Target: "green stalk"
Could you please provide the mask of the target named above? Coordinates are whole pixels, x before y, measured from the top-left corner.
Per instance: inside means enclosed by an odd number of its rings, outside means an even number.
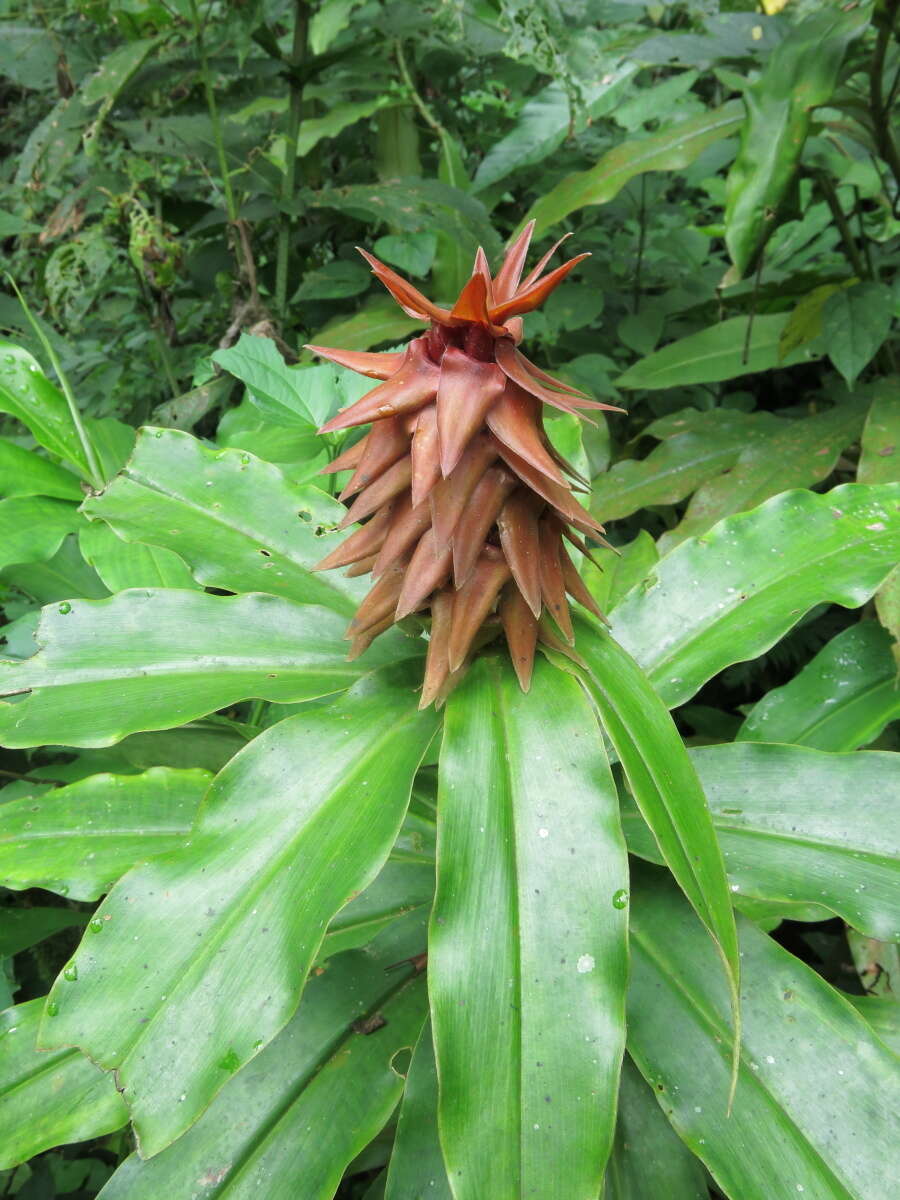
[[[67,402],[71,418],[83,450],[93,487],[98,491],[103,489],[105,482],[91,441],[83,424],[73,391],[54,348],[35,318],[30,308],[12,276],[7,273],[7,277],[22,307],[28,321],[56,373]]]
[[[200,61],[201,75],[213,132],[214,141],[225,201],[226,211],[229,222],[233,224],[237,218],[237,211],[230,179],[220,119],[215,98],[203,34],[203,27],[200,19],[196,0],[190,0],[192,18],[198,55]]]
[[[306,0],[295,0],[295,20],[290,63],[292,70],[290,81],[290,97],[286,137],[285,164],[281,189],[282,209],[280,213],[276,257],[275,307],[282,323],[286,314],[287,294],[288,262],[293,216],[286,209],[293,197],[295,188],[297,155],[296,149],[302,114],[303,98],[303,87],[297,78],[297,71],[306,54],[308,30],[308,11]]]

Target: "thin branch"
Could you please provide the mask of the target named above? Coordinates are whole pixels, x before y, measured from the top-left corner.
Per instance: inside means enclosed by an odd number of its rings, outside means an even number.
[[[861,256],[853,236],[852,231],[845,215],[835,188],[830,178],[825,173],[819,173],[816,177],[825,200],[830,210],[841,239],[848,260],[855,274],[861,279],[868,278],[866,265]]]

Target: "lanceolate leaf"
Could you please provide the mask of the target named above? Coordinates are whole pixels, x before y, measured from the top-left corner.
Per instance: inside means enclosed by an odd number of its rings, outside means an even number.
[[[0,340],[0,411],[13,416],[27,427],[41,446],[71,463],[86,480],[91,478],[86,458],[64,396],[43,373],[37,361],[27,350],[12,343]]]
[[[211,1200],[245,1200],[262,1196],[269,1200],[330,1200],[335,1194],[345,1167],[385,1125],[401,1094],[404,1080],[393,1067],[396,1054],[415,1043],[427,1012],[425,980],[408,967],[387,972],[385,968],[420,951],[426,936],[424,919],[414,914],[381,936],[364,952],[352,951],[329,961],[324,971],[310,978],[297,1014],[265,1050],[233,1078],[197,1122],[174,1146],[148,1161],[134,1155],[127,1159],[102,1191],[103,1200],[155,1200],[182,1195],[186,1186]]]
[[[822,1200],[867,1200],[894,1195],[896,1176],[891,1154],[884,1151],[900,1140],[900,1078],[896,1059],[841,995],[747,920],[740,918],[744,1034],[740,1074],[731,1115],[726,1117],[729,1070],[728,998],[703,929],[660,872],[649,873],[639,883],[632,912],[632,972],[629,999],[629,1050],[681,1138],[708,1167],[724,1194],[746,1200],[772,1200],[774,1185],[782,1196],[807,1196]]]
[[[111,592],[140,587],[199,588],[185,562],[173,551],[157,546],[125,541],[114,533],[110,526],[99,520],[84,523],[79,533],[79,545],[85,560],[92,565]]]
[[[230,762],[211,786],[188,845],[131,872],[119,882],[98,910],[101,932],[90,931],[51,992],[41,1036],[45,1046],[78,1045],[105,1069],[113,1069],[133,1119],[141,1153],[152,1157],[191,1126],[232,1074],[258,1054],[291,1017],[329,921],[344,904],[375,877],[394,842],[407,805],[412,778],[436,727],[434,713],[417,713],[414,674],[400,669],[367,678],[337,705],[299,713],[264,732]]]
[[[432,864],[397,862],[392,858],[385,865],[373,882],[336,914],[329,926],[318,957],[323,960],[341,952],[367,944],[382,930],[405,914],[419,909],[426,914],[432,902],[434,891],[434,869]]]
[[[701,535],[726,516],[755,507],[778,493],[801,487],[811,487],[831,473],[841,451],[859,436],[864,414],[858,405],[852,403],[838,406],[815,416],[799,420],[774,420],[766,436],[746,442],[732,469],[705,483],[693,496],[684,517],[677,527],[659,539],[659,550],[663,554],[688,537]]]
[[[187,838],[200,801],[212,776],[206,771],[157,767],[139,775],[98,775],[36,797],[27,797],[0,805],[0,886],[16,889],[39,887],[81,900],[96,899],[136,863],[178,846]]]
[[[19,446],[5,439],[0,439],[0,497],[21,496],[45,496],[79,502],[84,498],[78,480],[75,475],[31,450]]]
[[[897,669],[891,651],[891,635],[874,621],[866,621],[851,627],[833,638],[797,676],[784,686],[772,690],[754,706],[737,735],[738,740],[762,742],[782,742],[815,747],[833,752],[854,750],[875,740],[888,722],[900,714],[900,689],[897,685]]]
[[[322,604],[348,616],[353,610],[352,596],[361,597],[366,590],[361,581],[347,580],[340,573],[312,574],[310,569],[342,539],[329,536],[347,510],[316,487],[293,485],[276,467],[238,449],[214,450],[182,430],[141,430],[132,459],[103,494],[86,502],[83,509],[90,518],[101,517],[124,539],[165,547],[183,557],[201,583],[234,591],[264,591],[306,604]]]
[[[449,701],[441,755],[438,818],[438,886],[430,931],[428,972],[438,1073],[441,1082],[440,1133],[456,1200],[515,1200],[527,1194],[596,1197],[612,1138],[624,1031],[622,1007],[626,968],[627,867],[612,784],[593,712],[573,677],[537,662],[531,693],[522,695],[510,664],[493,658],[478,661]]]
[[[438,1131],[438,1083],[430,1021],[427,1021],[417,1043],[408,1072],[397,1125],[397,1133],[389,1165],[385,1190],[385,1200],[410,1200],[415,1196],[432,1197],[436,1200],[453,1200],[442,1154]]]
[[[34,1049],[44,1000],[38,999],[6,1009],[0,1015],[0,1170],[6,1170],[53,1146],[99,1137],[123,1126],[127,1120],[127,1110],[116,1090],[114,1080],[76,1050],[66,1049],[51,1053],[40,1053]]]
[[[615,380],[616,387],[652,390],[723,381],[781,366],[785,367],[814,357],[811,347],[801,347],[779,362],[779,344],[783,329],[788,318],[786,313],[752,317],[733,317],[667,345],[637,362]]]
[[[897,762],[895,755],[885,752],[838,754],[785,745],[733,743],[699,748],[689,752],[706,794],[737,906],[743,897],[788,904],[813,904],[825,907],[864,933],[886,940],[897,938],[900,928],[897,894],[900,883],[900,839],[896,835],[895,803]],[[622,816],[630,850],[653,861],[662,861],[648,829],[633,806],[626,803]]]
[[[739,1039],[740,1023],[738,992],[740,968],[732,904],[722,856],[702,788],[672,718],[637,663],[595,622],[578,618],[578,650],[587,668],[583,677],[604,728],[619,757],[633,795],[672,874],[708,930],[719,950],[731,988],[735,1042]]]
[[[705,681],[730,664],[755,657],[768,649],[814,605],[825,602],[857,607],[872,595],[900,557],[900,485],[869,486],[850,484],[821,495],[801,490],[777,496],[755,510],[726,519],[702,537],[687,541],[661,560],[645,586],[628,594],[611,616],[614,638],[638,661],[670,708],[689,699]]]
[[[664,1197],[668,1200],[708,1200],[708,1190],[703,1167],[677,1137],[631,1059],[626,1055],[623,1062],[615,1143],[607,1169],[602,1200],[648,1200],[652,1197]]]
[[[0,704],[0,743],[12,748],[49,744],[108,746],[130,733],[174,727],[249,697],[292,703],[343,690],[375,665],[398,658],[398,641],[382,639],[359,661],[347,663],[343,619],[325,608],[298,605],[267,594],[221,597],[185,589],[129,590],[103,601],[68,601],[44,609],[37,635],[39,652],[21,662],[0,662],[0,694],[11,698]]]
[[[86,915],[76,909],[57,907],[29,907],[25,908],[12,908],[4,912],[3,923],[0,929],[0,959],[11,957],[22,950],[38,944],[62,930],[85,925]]]
[[[584,206],[607,203],[634,177],[646,171],[675,170],[689,166],[707,146],[737,131],[741,123],[741,111],[738,102],[732,102],[640,140],[626,142],[607,152],[594,167],[587,171],[564,178],[551,191],[536,202],[527,217],[537,221],[537,234]]]
[[[862,12],[827,8],[809,16],[794,27],[772,53],[761,76],[743,92],[747,116],[741,131],[741,146],[727,179],[726,242],[739,276],[749,267],[775,226],[775,219],[796,171],[812,119],[812,108],[827,103],[838,81],[841,65],[850,42],[862,32],[866,19]]]

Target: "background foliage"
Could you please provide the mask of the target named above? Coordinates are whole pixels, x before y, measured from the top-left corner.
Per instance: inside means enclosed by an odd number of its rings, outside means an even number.
[[[549,417],[553,441],[594,482],[590,505],[621,552],[582,572],[644,676],[596,650],[594,698],[614,748],[614,778],[584,778],[560,820],[571,826],[591,797],[622,794],[622,823],[631,856],[667,863],[710,929],[723,919],[690,892],[686,849],[663,841],[667,787],[643,763],[630,715],[671,708],[708,799],[738,907],[744,965],[760,979],[799,979],[773,995],[747,990],[743,1109],[724,1122],[728,1077],[710,1036],[728,1038],[728,997],[708,939],[651,865],[632,869],[630,1036],[620,1102],[604,1196],[766,1197],[767,1170],[818,1197],[895,1195],[879,1121],[848,1122],[889,1079],[898,980],[896,866],[888,801],[896,792],[900,586],[900,390],[898,376],[900,153],[892,116],[900,82],[896,4],[601,0],[298,1],[82,0],[4,6],[0,41],[0,236],[10,280],[0,299],[0,597],[4,619],[0,691],[22,693],[0,707],[0,994],[8,1036],[0,1036],[0,1125],[7,1121],[0,1187],[19,1198],[177,1195],[183,1169],[220,1195],[213,1163],[259,1152],[218,1138],[252,1102],[261,1127],[287,1111],[290,1124],[267,1144],[265,1170],[277,1180],[308,1123],[330,1134],[306,1150],[310,1195],[417,1197],[429,1170],[449,1196],[434,1128],[435,1070],[421,975],[383,970],[423,950],[434,876],[435,720],[407,714],[401,665],[333,701],[371,726],[361,759],[333,746],[333,774],[293,776],[297,796],[321,792],[336,855],[352,865],[335,883],[342,897],[369,887],[330,924],[325,950],[308,938],[341,904],[293,914],[294,974],[317,964],[297,1018],[260,1017],[257,1038],[273,1043],[220,1090],[245,1048],[178,1076],[161,1048],[165,1021],[132,1036],[160,1065],[155,1102],[131,1108],[150,1163],[134,1157],[122,1098],[77,1050],[54,1050],[52,1073],[14,1055],[57,999],[82,931],[103,930],[113,956],[68,1032],[107,1067],[123,1052],[103,999],[117,970],[136,989],[149,941],[164,974],[197,969],[192,938],[225,894],[199,888],[173,935],[148,901],[133,954],[108,938],[126,894],[95,904],[127,870],[145,897],[206,839],[247,940],[255,937],[254,876],[293,896],[278,839],[323,850],[321,829],[280,806],[265,838],[253,826],[260,781],[252,744],[264,731],[416,649],[400,634],[379,641],[361,665],[344,663],[341,632],[359,581],[310,574],[342,512],[319,471],[340,445],[314,429],[366,389],[356,376],[314,363],[304,343],[387,349],[418,328],[379,289],[353,248],[363,244],[444,302],[462,285],[480,243],[495,264],[503,242],[533,216],[542,248],[566,231],[593,256],[525,327],[541,364],[628,413],[591,426]],[[508,682],[486,663],[448,714],[446,739],[477,736],[477,713],[494,714],[496,745],[537,744],[586,719],[582,694],[535,678],[542,721],[507,696]],[[441,1121],[449,1163],[498,1173],[495,1194],[531,1168],[509,1144],[479,1143],[466,1116],[496,1106],[514,1124],[532,1117],[491,1073]],[[836,1032],[794,1070],[834,1069],[799,1119],[773,1028],[794,994]],[[436,1033],[473,1057],[489,1054],[472,1027],[455,1028],[443,969],[481,922],[441,890],[431,1001]],[[358,1035],[358,1114],[331,1130],[340,1090],[338,1039],[360,1012],[388,1018],[386,1041]],[[382,824],[364,840],[339,814],[378,785]],[[620,972],[624,925],[610,925],[591,957]],[[619,883],[625,860],[614,831],[597,841],[599,864]],[[216,815],[243,794],[248,824],[215,841]],[[442,772],[465,788],[469,752],[450,745]],[[203,962],[240,1012],[265,998],[227,983]],[[466,845],[466,818],[447,801],[445,837]],[[270,979],[282,1017],[292,1015],[297,986]],[[393,784],[372,745],[410,759]],[[289,721],[263,745],[296,760]],[[393,1055],[417,1042],[405,1089]],[[471,872],[507,868],[472,845]],[[481,947],[488,965],[506,961],[503,937]],[[528,790],[514,760],[505,803]],[[327,740],[335,709],[302,737]],[[872,1075],[850,1078],[863,1041]],[[140,996],[166,1013],[161,982]],[[703,1062],[703,1084],[671,1090]],[[484,778],[503,774],[483,746]],[[413,804],[394,842],[413,774]],[[590,875],[572,885],[594,904]],[[527,1021],[513,1054],[530,1053]],[[686,962],[697,987],[678,990]],[[848,994],[871,1027],[835,996]]]

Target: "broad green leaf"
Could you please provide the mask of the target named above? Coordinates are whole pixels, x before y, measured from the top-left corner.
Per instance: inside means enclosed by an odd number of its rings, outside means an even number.
[[[732,468],[746,445],[766,438],[776,421],[770,414],[746,414],[716,409],[702,415],[706,419],[694,428],[667,438],[643,460],[626,459],[614,464],[610,470],[593,481],[590,505],[592,512],[602,521],[618,519],[646,506],[675,503],[693,492],[708,479]]]
[[[900,481],[900,376],[891,376],[877,383],[863,432],[857,478],[858,483],[874,484]]]
[[[63,394],[43,373],[37,360],[25,349],[12,343],[0,340],[0,412],[5,412],[19,420],[31,431],[37,442],[52,453],[70,462],[84,479],[90,480],[90,472],[83,448]]]
[[[198,582],[236,592],[263,591],[306,604],[321,604],[349,617],[370,585],[364,580],[346,580],[341,572],[312,573],[313,566],[347,535],[333,533],[346,508],[313,486],[294,486],[278,468],[238,449],[214,450],[184,431],[144,429],[140,433],[132,460],[100,496],[90,498],[82,508],[89,518],[101,517],[123,539],[164,547],[185,559]]]
[[[78,529],[84,522],[76,507],[65,501],[32,495],[11,497],[0,501],[0,570],[14,565],[48,560],[54,556],[67,536]]]
[[[862,1016],[882,1041],[900,1057],[900,1007],[894,997],[848,995],[846,998]]]
[[[444,1164],[438,1132],[438,1082],[430,1021],[426,1021],[413,1054],[406,1080],[397,1125],[397,1132],[389,1164],[384,1195],[386,1200],[410,1200],[417,1196],[432,1197],[436,1200],[453,1200]]]
[[[340,347],[349,350],[366,350],[390,343],[398,343],[423,328],[423,322],[410,318],[391,300],[376,299],[362,307],[351,317],[338,317],[314,333],[310,340],[312,344]]]
[[[853,608],[864,603],[877,589],[900,557],[900,484],[872,486],[849,484],[822,495],[804,491],[786,492],[749,512],[730,517],[699,538],[687,540],[662,559],[643,585],[626,596],[612,614],[613,637],[638,661],[669,708],[687,701],[708,679],[731,664],[763,654],[814,605],[829,602]]]
[[[578,619],[578,651],[586,667],[582,677],[599,715],[600,721],[617,754],[640,812],[649,826],[671,873],[710,933],[721,956],[731,989],[735,1042],[740,1036],[739,989],[740,967],[731,898],[722,855],[702,787],[673,720],[640,667],[597,622]]]
[[[581,568],[583,577],[602,611],[608,612],[615,607],[628,592],[648,578],[659,557],[656,545],[649,533],[642,529],[633,541],[615,551],[601,548],[592,549],[592,554],[599,567],[585,559]]]
[[[250,697],[291,703],[344,690],[368,669],[397,657],[397,644],[381,639],[357,663],[346,662],[342,619],[323,607],[298,605],[270,595],[254,593],[230,597],[177,589],[134,589],[100,601],[74,600],[44,609],[37,636],[39,652],[21,662],[0,662],[0,694],[13,698],[0,704],[0,743],[12,748],[50,744],[96,747],[112,744],[132,732],[170,728]]]
[[[160,404],[152,411],[151,420],[152,425],[186,430],[190,430],[208,413],[216,408],[226,400],[234,385],[230,377],[223,374],[193,388],[186,392]]]
[[[689,753],[705,791],[737,906],[747,897],[792,906],[814,904],[840,916],[855,928],[885,940],[899,936],[900,908],[897,899],[900,870],[900,840],[896,835],[895,805],[897,758],[889,752],[838,754],[785,745],[736,743],[698,748]],[[623,807],[623,823],[631,852],[655,862],[662,861],[649,832],[632,804]]]
[[[751,710],[737,735],[738,740],[761,742],[780,742],[813,747],[834,752],[854,750],[875,740],[888,722],[900,715],[900,697],[889,633],[873,621],[866,621],[850,627],[836,636],[788,683],[767,693]]]
[[[47,777],[63,783],[73,783],[104,771],[115,774],[137,774],[161,765],[180,770],[200,769],[216,773],[257,733],[256,727],[244,726],[217,715],[169,730],[131,734],[113,746],[95,750],[85,749],[73,760],[64,764],[56,762],[46,768],[34,767],[32,773],[35,778]]]
[[[113,1078],[99,1069],[77,1050],[65,1049],[48,1054],[35,1051],[35,1043],[43,1005],[41,998],[0,1011],[0,1170],[6,1170],[54,1146],[98,1137],[122,1127],[127,1121],[127,1110],[116,1090]]]
[[[766,435],[747,442],[729,471],[707,482],[693,495],[682,522],[659,539],[659,550],[663,555],[687,537],[702,535],[719,521],[733,513],[754,508],[772,496],[798,487],[812,487],[832,472],[842,450],[857,438],[865,415],[856,404],[842,404],[810,418],[789,421],[775,418]]]
[[[826,284],[815,288],[801,299],[792,311],[781,335],[780,348],[780,358],[782,359],[798,347],[816,339],[822,334],[822,309],[826,300],[843,286],[849,286],[855,279],[843,284]]]
[[[822,311],[823,338],[829,358],[851,388],[862,370],[872,359],[888,336],[893,318],[891,292],[887,285],[873,282],[860,282],[853,286],[836,292],[825,301]]]
[[[449,302],[457,297],[470,274],[471,266],[466,250],[459,239],[438,231],[435,259],[432,274],[434,297],[438,302]],[[471,186],[460,143],[442,128],[439,137],[440,147],[438,163],[438,177],[442,182],[463,192],[468,192]]]
[[[750,267],[771,233],[798,166],[811,123],[813,109],[828,102],[838,82],[841,67],[849,45],[863,31],[867,18],[863,12],[828,8],[810,14],[790,31],[771,53],[760,76],[742,91],[747,116],[742,126],[740,147],[727,179],[727,200],[725,212],[726,241],[738,278]]]
[[[263,732],[224,768],[208,792],[188,845],[131,871],[114,887],[95,914],[104,922],[102,933],[89,933],[52,989],[41,1037],[47,1047],[76,1044],[105,1069],[114,1069],[145,1157],[156,1154],[190,1127],[233,1073],[257,1055],[291,1018],[330,919],[378,874],[396,837],[407,806],[413,776],[435,731],[435,714],[416,712],[415,672],[402,668],[368,677],[335,706],[304,711]]]
[[[118,592],[129,588],[158,587],[187,589],[199,588],[184,560],[171,550],[158,546],[126,541],[116,535],[110,527],[101,520],[93,520],[84,525],[79,532],[79,545],[86,561],[93,567],[110,592]]]
[[[5,439],[0,439],[0,497],[25,496],[44,496],[79,502],[84,498],[77,478],[70,472],[32,451],[19,446]]]
[[[18,890],[39,887],[80,900],[95,900],[136,863],[181,845],[187,838],[200,801],[212,777],[209,772],[155,767],[141,775],[98,775],[36,797],[28,797],[0,806],[0,885]]]
[[[751,317],[743,316],[733,317],[667,345],[637,362],[615,380],[616,388],[651,390],[717,382],[810,360],[815,355],[809,346],[800,347],[783,360],[779,361],[779,342],[788,317],[784,313]]]
[[[353,9],[359,6],[361,0],[323,0],[311,17],[309,24],[309,45],[314,55],[322,54],[334,40],[342,30],[348,26]]]
[[[343,951],[366,945],[382,930],[405,914],[417,910],[427,911],[431,904],[434,892],[434,865],[416,862],[394,861],[392,857],[369,886],[337,913],[328,928],[319,956],[323,960]]]
[[[25,949],[41,942],[62,930],[85,925],[87,917],[77,909],[53,907],[31,907],[27,908],[9,908],[3,912],[3,924],[0,930],[0,958],[10,957]],[[0,813],[5,814],[6,809],[18,802],[11,800],[0,806]]]
[[[530,695],[522,695],[508,661],[491,658],[478,660],[448,703],[441,753],[438,816],[438,884],[430,928],[428,974],[436,1056],[441,1083],[440,1124],[442,1144],[455,1197],[500,1200],[528,1195],[595,1196],[614,1133],[615,1103],[624,1036],[623,1011],[626,964],[627,863],[618,822],[618,808],[595,717],[576,680],[542,661],[537,663]]]
[[[426,276],[431,269],[437,248],[438,235],[427,232],[419,234],[408,234],[401,236],[389,235],[381,237],[374,243],[373,250],[378,258],[395,266],[402,272],[420,277]]]
[[[321,300],[346,298],[357,295],[368,290],[371,282],[371,274],[362,263],[350,262],[338,259],[305,274],[299,287],[292,298],[297,303]]]
[[[337,137],[343,130],[392,103],[392,96],[380,93],[364,101],[350,102],[334,105],[323,115],[319,117],[306,116],[301,123],[296,145],[296,155],[302,157],[309,153],[320,141]]]
[[[276,423],[315,430],[327,420],[333,406],[335,373],[331,366],[298,368],[288,366],[271,338],[242,333],[239,342],[230,348],[217,350],[212,356],[213,360],[245,384],[264,417]]]
[[[703,929],[660,872],[637,872],[631,923],[632,968],[628,1013],[629,1050],[680,1137],[707,1166],[724,1194],[745,1200],[772,1200],[775,1180],[781,1196],[805,1195],[820,1200],[886,1200],[896,1191],[895,1163],[887,1150],[900,1140],[900,1077],[896,1059],[840,994],[746,919],[740,919],[744,1029],[740,1074],[731,1115],[726,1117],[729,1080],[728,997]]]
[[[702,1166],[680,1141],[669,1125],[651,1091],[627,1054],[623,1062],[619,1098],[618,1118],[614,1145],[607,1169],[602,1200],[650,1200],[654,1197],[667,1200],[709,1200],[706,1179]]]
[[[553,153],[565,139],[573,116],[571,98],[560,83],[551,83],[525,102],[512,130],[490,148],[478,166],[472,185],[473,192],[482,191],[505,178],[514,170],[543,160]]]
[[[161,1200],[185,1195],[185,1187],[201,1189],[203,1197],[240,1200],[332,1200],[346,1166],[386,1124],[403,1091],[403,1080],[393,1063],[399,1052],[415,1044],[428,1010],[424,977],[413,977],[410,968],[387,971],[387,967],[420,951],[425,939],[425,921],[415,913],[378,938],[365,952],[352,951],[329,961],[324,970],[310,978],[296,1015],[269,1045],[228,1083],[198,1120],[173,1146],[147,1161],[134,1154],[123,1163],[101,1193],[103,1200]]]
[[[85,561],[80,552],[78,536],[70,535],[65,537],[58,551],[45,562],[34,562],[7,567],[3,572],[3,580],[17,588],[41,605],[61,601],[73,596],[89,599],[100,599],[108,595],[108,591],[96,573]],[[87,523],[79,522],[79,533],[84,532],[88,527]]]
[[[735,101],[641,139],[625,142],[605,153],[593,168],[565,178],[532,206],[527,218],[537,220],[537,234],[561,221],[571,213],[586,206],[607,203],[634,177],[648,171],[674,171],[689,166],[707,147],[737,131],[742,120],[739,102]]]
[[[130,40],[114,49],[104,57],[96,71],[87,77],[81,85],[79,92],[82,101],[86,106],[99,105],[92,121],[81,135],[85,152],[89,157],[97,152],[99,134],[103,124],[123,88],[159,42],[159,36]]]

